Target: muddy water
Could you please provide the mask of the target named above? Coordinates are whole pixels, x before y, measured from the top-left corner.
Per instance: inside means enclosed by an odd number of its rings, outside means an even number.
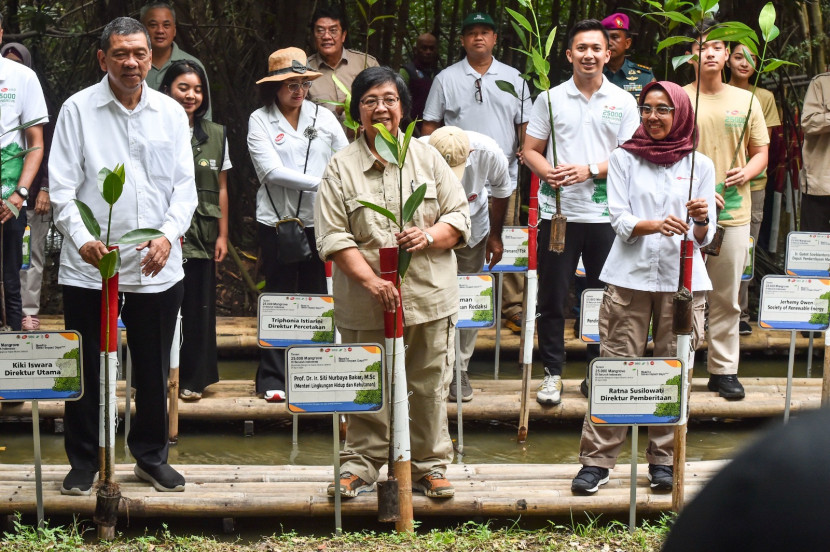
[[[317,465],[330,464],[332,460],[331,421],[299,419],[299,443],[292,445],[292,430],[289,422],[256,422],[253,437],[244,437],[242,422],[200,423],[181,421],[179,445],[170,448],[170,462],[174,464],[284,464]],[[574,422],[551,422],[531,421],[528,441],[522,445],[516,443],[516,426],[510,423],[482,422],[465,424],[463,461],[469,463],[577,463],[581,424]],[[770,421],[722,421],[693,421],[689,428],[687,457],[691,460],[710,460],[730,457]],[[0,424],[0,453],[0,463],[31,463],[33,453],[30,422],[6,422]],[[786,376],[787,356],[764,357],[756,356],[742,360],[741,374],[748,376]],[[53,433],[49,424],[43,423],[41,432],[43,462],[47,464],[66,464],[62,435]],[[246,379],[254,377],[256,361],[222,362],[220,370],[222,379]],[[493,378],[493,362],[474,361],[469,373],[473,379]],[[500,368],[500,379],[516,379],[520,374],[515,362],[504,359]],[[585,363],[577,360],[570,363],[564,374],[565,379],[582,377]],[[124,448],[122,430],[117,439],[117,462],[131,462]],[[801,353],[796,360],[795,377],[806,377],[806,354]],[[639,460],[645,462],[644,451],[647,444],[646,429],[641,429]],[[625,446],[619,459],[621,463],[630,462],[630,446]],[[821,361],[815,360],[812,375],[820,378]],[[705,367],[699,364],[695,371],[698,376],[705,373]],[[450,430],[456,436],[455,422],[451,419]],[[541,373],[541,367],[537,367],[533,373]]]

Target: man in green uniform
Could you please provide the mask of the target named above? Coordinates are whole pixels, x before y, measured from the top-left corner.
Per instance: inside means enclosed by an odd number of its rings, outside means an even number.
[[[629,17],[621,13],[615,13],[602,20],[603,26],[608,30],[610,39],[609,44],[610,58],[603,70],[604,75],[614,84],[630,92],[637,100],[644,85],[655,80],[650,67],[638,64],[626,58],[626,52],[631,46],[632,40],[629,28]]]

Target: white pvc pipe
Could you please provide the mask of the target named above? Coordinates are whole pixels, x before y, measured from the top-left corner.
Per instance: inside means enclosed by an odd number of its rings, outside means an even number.
[[[524,312],[523,331],[524,340],[522,354],[522,364],[527,365],[532,365],[534,343],[535,325],[537,298],[538,281],[537,270],[531,268],[527,273],[525,285],[527,294],[527,307]]]
[[[392,339],[386,338],[387,346],[386,355],[393,374],[395,385],[392,400],[392,407],[394,411],[394,427],[391,428],[394,446],[393,450],[395,462],[411,460],[409,421],[409,410],[407,380],[405,369],[405,353],[403,337]],[[394,357],[392,354],[393,348],[394,341]]]
[[[105,448],[106,444],[106,431],[109,431],[110,443],[112,447],[108,452],[111,456],[111,460],[114,460],[115,424],[117,410],[116,393],[116,386],[118,362],[117,351],[113,351],[108,353],[100,352],[99,389],[99,448]],[[105,420],[105,401],[108,394],[110,402],[109,420]],[[109,355],[109,389],[106,385],[106,374],[107,370],[106,361],[106,355]]]

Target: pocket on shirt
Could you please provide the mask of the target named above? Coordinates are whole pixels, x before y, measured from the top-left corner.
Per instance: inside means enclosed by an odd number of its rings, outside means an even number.
[[[413,218],[414,224],[422,229],[426,229],[434,225],[439,217],[440,213],[440,209],[439,205],[436,185],[434,181],[425,181],[423,182],[418,182],[416,188],[423,184],[427,185],[425,195],[422,204],[416,211]]]
[[[382,199],[372,195],[364,194],[345,200],[346,209],[351,232],[359,246],[365,246],[374,240],[379,248],[387,237],[384,233],[389,231],[383,221],[387,218],[372,209],[363,205],[360,201],[372,203],[388,209],[388,207],[382,203]],[[396,207],[389,210],[398,216]]]
[[[146,157],[147,169],[148,175],[152,183],[156,186],[172,192],[172,170],[175,165],[173,152],[174,148],[172,141],[162,140],[154,140],[151,144],[147,144]]]

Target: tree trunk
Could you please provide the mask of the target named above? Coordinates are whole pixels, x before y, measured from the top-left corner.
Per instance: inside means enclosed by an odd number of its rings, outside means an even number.
[[[817,74],[827,71],[826,57],[825,53],[826,37],[823,30],[823,23],[821,7],[818,1],[808,3],[810,29],[813,39],[810,43],[812,52],[812,74]]]

